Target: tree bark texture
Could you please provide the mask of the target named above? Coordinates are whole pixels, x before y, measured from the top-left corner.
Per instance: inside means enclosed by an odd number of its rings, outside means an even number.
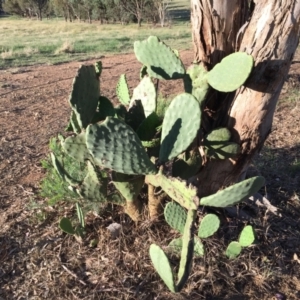
[[[205,107],[215,115],[210,119],[212,128],[223,126],[229,128],[233,135],[232,141],[239,143],[241,147],[241,153],[236,159],[224,160],[209,160],[199,174],[192,179],[193,183],[200,187],[200,196],[211,194],[223,187],[238,181],[256,153],[260,151],[271,130],[274,112],[285,79],[288,73],[293,57],[298,45],[300,14],[300,0],[258,0],[254,1],[236,0],[227,1],[219,0],[191,0],[192,8],[191,18],[195,53],[195,59],[209,70],[225,56],[233,52],[240,51],[250,54],[254,57],[255,65],[250,77],[242,87],[234,93],[226,94],[216,93],[212,94]]]

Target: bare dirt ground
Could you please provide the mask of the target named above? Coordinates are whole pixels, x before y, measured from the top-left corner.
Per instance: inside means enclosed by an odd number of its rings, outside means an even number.
[[[294,103],[284,102],[278,106],[274,122],[274,129],[266,144],[266,148],[258,159],[257,166],[267,180],[267,191],[273,204],[280,208],[281,218],[261,210],[255,214],[258,244],[234,262],[226,260],[213,261],[214,251],[227,241],[223,239],[209,242],[210,252],[207,259],[196,262],[193,275],[183,293],[175,296],[169,293],[153,270],[148,254],[149,245],[153,242],[164,244],[175,235],[162,223],[166,237],[160,235],[157,225],[145,223],[136,227],[125,217],[114,212],[103,217],[94,217],[88,220],[88,240],[81,245],[72,237],[67,236],[58,229],[57,222],[64,213],[64,203],[60,204],[60,216],[57,207],[29,210],[31,201],[42,203],[46,201],[38,196],[39,184],[44,175],[40,162],[49,152],[49,139],[63,131],[69,118],[70,110],[67,100],[79,62],[51,66],[47,65],[0,70],[0,299],[115,299],[300,299],[300,177],[299,168],[289,173],[285,169],[294,162],[300,160],[300,101],[297,97]],[[116,102],[115,87],[120,74],[126,73],[130,88],[135,87],[139,80],[140,65],[132,54],[101,58],[104,67],[101,79],[101,93]],[[281,99],[293,88],[300,86],[300,65],[296,57]],[[113,220],[124,223],[122,239],[111,240],[106,228]],[[161,91],[166,97],[177,93],[183,88],[176,83],[161,84]],[[181,58],[187,67],[193,60],[192,51],[181,52]],[[96,249],[90,248],[88,241],[97,237],[100,242]]]

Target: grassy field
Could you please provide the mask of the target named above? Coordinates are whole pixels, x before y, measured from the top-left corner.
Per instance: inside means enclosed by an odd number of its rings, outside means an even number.
[[[112,54],[132,52],[134,41],[144,39],[151,35],[156,35],[173,48],[180,50],[189,49],[191,46],[191,34],[189,26],[184,22],[174,22],[171,28],[154,28],[149,24],[144,24],[139,28],[134,24],[124,26],[120,25],[101,25],[98,23],[89,24],[76,22],[72,23],[68,23],[62,20],[45,20],[41,22],[35,20],[8,18],[2,18],[0,21],[0,68],[4,68],[44,63],[50,64],[54,64],[68,61],[99,57],[105,54]]]

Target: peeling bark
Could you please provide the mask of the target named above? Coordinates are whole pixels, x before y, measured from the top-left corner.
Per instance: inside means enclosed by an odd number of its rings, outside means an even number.
[[[215,93],[218,98],[218,103],[222,103],[222,96],[226,106],[215,108],[219,112],[217,125],[229,127],[233,134],[233,140],[241,145],[241,154],[234,160],[217,161],[213,160],[209,161],[192,181],[196,185],[201,187],[201,197],[215,192],[222,187],[236,182],[246,170],[248,165],[255,154],[260,151],[271,130],[274,113],[281,90],[298,44],[300,16],[300,0],[291,0],[273,1],[275,0],[256,1],[253,13],[247,5],[248,1],[238,0],[231,1],[191,0],[192,6],[192,16],[195,56],[198,61],[210,66],[218,62],[222,56],[227,55],[235,51],[242,51],[252,55],[255,60],[255,68],[244,86],[234,93],[221,96]],[[230,22],[236,21],[237,28],[229,24],[222,23],[222,20]],[[216,9],[218,16],[216,22],[213,14],[212,7]],[[220,34],[217,24],[221,23],[223,28]],[[230,3],[227,10],[221,10]],[[233,14],[226,19],[226,13]],[[247,22],[245,16],[250,16]]]

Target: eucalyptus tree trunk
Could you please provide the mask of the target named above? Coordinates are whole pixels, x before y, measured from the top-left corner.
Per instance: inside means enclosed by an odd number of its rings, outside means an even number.
[[[240,144],[242,153],[235,159],[221,160],[211,160],[206,163],[199,174],[192,179],[193,184],[201,186],[199,190],[200,196],[211,194],[222,187],[238,181],[244,176],[248,166],[255,154],[260,151],[271,130],[274,111],[285,79],[288,73],[293,57],[298,45],[300,14],[300,0],[257,0],[253,1],[243,0],[191,0],[191,15],[195,60],[209,70],[225,56],[233,52],[242,51],[252,55],[255,61],[255,66],[251,75],[243,87],[234,93],[226,94],[212,92],[205,103],[206,107],[202,122],[205,131],[218,127],[228,127],[233,135],[232,140]]]

